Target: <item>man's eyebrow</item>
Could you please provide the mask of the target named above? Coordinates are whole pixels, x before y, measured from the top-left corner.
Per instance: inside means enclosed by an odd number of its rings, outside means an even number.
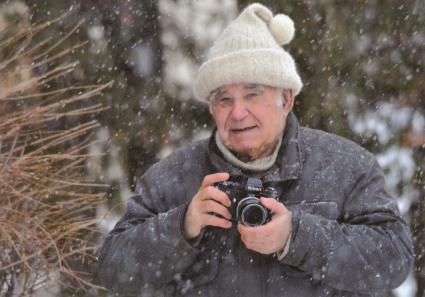
[[[226,93],[226,89],[225,91],[224,87],[220,87],[216,89],[211,92],[209,96],[210,100],[212,99],[214,102],[214,100],[218,100],[222,95]]]
[[[250,83],[252,84],[246,84],[244,85],[244,89],[252,90],[257,91],[262,91],[264,90],[264,86],[260,84],[256,84]]]

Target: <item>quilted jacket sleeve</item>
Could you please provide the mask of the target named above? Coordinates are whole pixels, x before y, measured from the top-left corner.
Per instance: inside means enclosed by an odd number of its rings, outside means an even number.
[[[181,225],[187,205],[183,204],[161,213],[155,203],[162,200],[155,184],[156,177],[148,171],[142,179],[138,186],[134,196],[130,198],[126,213],[106,238],[100,252],[99,265],[99,275],[102,283],[110,290],[117,293],[121,296],[142,296],[149,295],[156,290],[164,288],[166,284],[177,278],[192,263],[199,251],[187,242],[182,236]]]
[[[337,220],[332,220],[313,214],[304,212],[299,209],[293,211],[293,226],[292,239],[289,254],[281,261],[285,264],[294,266],[313,275],[313,281],[323,282],[330,286],[340,290],[370,293],[389,290],[398,286],[407,276],[413,261],[413,255],[410,230],[399,214],[395,200],[384,190],[384,180],[380,169],[376,161],[371,160],[367,169],[360,173],[344,200],[341,217]]]

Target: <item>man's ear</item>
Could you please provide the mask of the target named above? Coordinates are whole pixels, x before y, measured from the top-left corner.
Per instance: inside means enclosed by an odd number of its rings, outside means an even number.
[[[293,90],[291,89],[283,89],[284,104],[283,107],[288,114],[292,109],[294,105],[294,99]]]

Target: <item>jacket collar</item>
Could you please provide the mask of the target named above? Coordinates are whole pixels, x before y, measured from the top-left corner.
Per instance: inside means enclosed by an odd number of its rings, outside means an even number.
[[[286,180],[297,179],[301,175],[302,169],[302,155],[300,139],[299,134],[299,129],[300,129],[298,121],[294,113],[292,111],[288,116],[284,134],[281,148],[278,155],[277,162],[281,161],[279,165],[280,171],[280,176],[282,180]]]
[[[266,180],[272,180],[276,182],[280,181],[284,181],[297,179],[300,175],[302,170],[301,164],[302,160],[299,137],[299,125],[296,116],[291,112],[288,116],[282,142],[275,165],[271,168],[263,172],[256,172],[244,170],[231,164],[225,160],[222,154],[218,148],[214,138],[214,135],[217,129],[215,128],[209,140],[208,151],[212,165],[217,172],[227,172],[231,175],[248,175],[254,177],[260,177]]]

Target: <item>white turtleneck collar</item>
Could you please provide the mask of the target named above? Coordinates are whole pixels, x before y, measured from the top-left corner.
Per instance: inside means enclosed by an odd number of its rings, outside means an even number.
[[[215,133],[215,141],[219,149],[222,153],[225,159],[232,164],[242,169],[253,171],[264,171],[272,167],[276,160],[280,147],[282,143],[282,137],[280,137],[278,142],[272,154],[266,157],[258,159],[248,162],[244,162],[240,160],[229,150],[225,147],[220,138],[217,131]]]

